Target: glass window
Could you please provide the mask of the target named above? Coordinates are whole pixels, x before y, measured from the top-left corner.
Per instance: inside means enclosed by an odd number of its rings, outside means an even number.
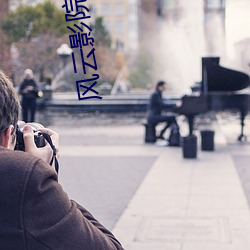
[[[224,7],[225,7],[225,1],[223,0],[206,0],[205,3],[207,8],[212,9],[218,9]]]
[[[102,4],[102,15],[105,16],[109,16],[111,13],[111,7],[109,3],[106,3]]]
[[[116,21],[115,26],[115,32],[118,33],[123,33],[124,31],[124,22],[120,20],[118,21]]]
[[[116,3],[115,6],[115,14],[116,16],[120,16],[124,15],[125,11],[125,8],[123,3]]]
[[[176,9],[178,5],[176,0],[165,0],[164,3],[164,7],[165,5],[167,10],[172,10]],[[159,0],[158,3],[160,2]]]
[[[90,13],[91,17],[95,17],[96,15],[96,5],[95,4],[91,4],[89,5]]]
[[[112,25],[110,21],[104,20],[104,26],[108,29],[106,30],[111,31],[112,29]]]

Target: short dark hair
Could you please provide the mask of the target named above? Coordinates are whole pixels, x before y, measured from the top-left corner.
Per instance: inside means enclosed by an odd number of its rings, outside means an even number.
[[[156,89],[157,89],[165,84],[166,84],[166,82],[161,80],[162,81],[158,81],[156,85]]]
[[[12,125],[16,128],[18,120],[20,109],[20,102],[17,94],[10,79],[5,75],[3,71],[0,70],[0,141],[1,143],[2,133],[11,125]]]

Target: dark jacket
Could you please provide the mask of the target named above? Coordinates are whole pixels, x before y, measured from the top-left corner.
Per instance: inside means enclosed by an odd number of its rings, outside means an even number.
[[[155,90],[152,94],[149,100],[149,102],[147,108],[147,116],[148,118],[161,115],[162,110],[163,108],[167,108],[168,106],[166,103],[165,105],[162,99],[162,94],[159,90]]]
[[[93,217],[88,211],[75,202],[70,200],[60,185],[57,180],[57,175],[52,167],[35,157],[31,156],[24,152],[10,150],[0,147],[0,215],[0,250],[81,250],[106,250],[123,249],[120,244],[111,233],[96,220]]]
[[[38,88],[36,82],[32,79],[24,79],[20,86],[19,90],[19,94],[21,94],[23,98],[37,98],[38,94]],[[24,93],[24,89],[29,86],[33,87],[33,90],[29,91],[28,93]]]

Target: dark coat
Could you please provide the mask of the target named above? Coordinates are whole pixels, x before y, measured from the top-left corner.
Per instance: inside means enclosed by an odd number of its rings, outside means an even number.
[[[0,228],[0,250],[81,250],[85,249],[88,250],[123,249],[120,244],[111,233],[104,227],[85,209],[75,202],[70,200],[57,180],[57,175],[52,167],[36,157],[31,156],[24,152],[10,150],[0,147]]]
[[[149,100],[147,108],[147,116],[148,120],[157,116],[157,117],[161,115],[163,109],[169,107],[169,105],[168,105],[163,102],[162,95],[161,91],[157,90],[155,90],[152,94]]]
[[[21,94],[23,98],[37,98],[38,96],[38,88],[36,82],[32,79],[24,79],[20,86],[19,90],[19,94]],[[24,89],[29,86],[33,87],[33,90],[29,91],[28,93],[24,93]]]
[[[160,115],[162,110],[163,105],[162,96],[161,92],[157,90],[155,91],[154,91],[150,98],[148,105],[148,115],[149,117],[155,115]]]

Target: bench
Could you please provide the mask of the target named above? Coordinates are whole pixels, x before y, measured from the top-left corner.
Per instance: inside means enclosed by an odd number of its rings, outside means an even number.
[[[155,143],[156,141],[156,124],[154,123],[150,123],[146,120],[144,120],[142,124],[144,125],[145,129],[145,134],[144,139],[145,143]]]

